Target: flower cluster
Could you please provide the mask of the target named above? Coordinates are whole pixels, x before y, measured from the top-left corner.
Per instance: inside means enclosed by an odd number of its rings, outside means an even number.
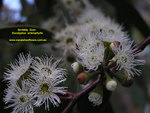
[[[139,55],[135,54],[132,54],[132,41],[129,40],[128,36],[124,31],[123,33],[122,27],[112,21],[108,18],[104,18],[106,19],[101,19],[101,21],[98,21],[90,22],[81,26],[82,27],[85,29],[83,31],[78,33],[77,36],[75,44],[75,52],[77,56],[80,63],[89,70],[97,70],[99,66],[100,66],[105,62],[108,64],[110,64],[112,60],[112,62],[116,62],[117,70],[124,70],[126,74],[127,73],[129,77],[132,76],[134,76],[134,74],[140,74],[140,70],[136,69],[137,64],[138,65],[142,65],[143,64],[143,60],[139,60],[135,58]],[[112,53],[108,55],[107,51]]]
[[[133,82],[133,78],[132,78],[135,74],[140,75],[141,71],[136,67],[139,65],[143,65],[145,61],[137,59],[138,55],[138,54],[132,52],[133,47],[133,43],[129,38],[126,32],[124,32],[122,26],[119,25],[113,21],[109,18],[102,15],[100,16],[98,20],[94,19],[87,22],[80,26],[80,32],[76,32],[76,37],[74,45],[74,51],[77,57],[77,59],[78,63],[74,63],[72,66],[76,73],[80,73],[77,76],[77,80],[78,80],[80,84],[84,84],[85,85],[94,80],[95,80],[95,76],[99,74],[100,73],[96,73],[100,70],[104,70],[103,83],[104,84],[99,85],[99,87],[101,87],[105,86],[106,89],[110,91],[114,91],[117,86],[117,83],[115,79],[119,80],[123,86],[130,86]],[[88,96],[89,101],[93,103],[93,105],[99,105],[102,103],[103,93],[103,88],[102,88],[100,93],[100,88],[96,88],[91,92],[89,94],[89,98]],[[79,69],[79,64],[81,69],[83,70]]]
[[[94,73],[93,75],[94,71],[98,76],[101,73],[96,73],[100,70],[104,70],[105,75],[103,78],[103,84],[100,84],[102,88],[104,83],[106,89],[110,91],[114,91],[117,86],[117,83],[115,79],[119,80],[123,86],[130,86],[133,82],[133,78],[132,78],[135,74],[140,76],[141,72],[137,67],[139,65],[143,65],[145,61],[137,59],[139,55],[135,53],[132,53],[133,45],[133,43],[129,38],[128,34],[124,31],[123,32],[123,27],[104,15],[101,11],[101,10],[95,8],[88,4],[88,2],[84,4],[87,6],[82,11],[77,18],[77,24],[67,26],[67,27],[60,32],[55,33],[55,37],[53,38],[59,42],[55,45],[59,48],[63,49],[64,53],[63,55],[65,59],[66,57],[67,59],[68,55],[73,56],[78,61],[71,65],[74,71],[78,74],[77,76],[77,80],[78,80],[80,84],[85,84],[83,85],[89,84],[89,81],[91,81],[95,80]],[[91,92],[90,91],[88,100],[94,104],[92,105],[100,105],[102,102],[103,93],[98,91],[94,89],[95,90]]]
[[[85,7],[88,7],[84,9],[82,13],[81,13],[77,19],[77,24],[75,25],[71,25],[67,26],[62,30],[60,32],[56,32],[54,38],[56,41],[57,42],[55,47],[63,50],[64,61],[68,61],[72,63],[73,60],[69,60],[71,59],[75,59],[74,48],[73,50],[74,46],[73,46],[75,43],[76,38],[80,32],[81,35],[83,31],[88,24],[85,24],[90,22],[93,21],[98,21],[96,20],[100,19],[104,20],[103,15],[103,14],[96,9],[94,8],[90,5],[89,6],[87,2],[86,4],[87,6]],[[86,26],[82,26],[83,23]],[[90,36],[89,37],[90,39]]]
[[[5,80],[9,82],[9,85],[5,92],[6,92],[6,95],[4,99],[5,103],[9,104],[7,108],[12,107],[13,107],[13,112],[11,113],[34,113],[33,107],[36,106],[38,107],[44,104],[45,104],[45,109],[48,110],[51,102],[55,108],[56,105],[58,107],[61,102],[59,96],[58,98],[57,94],[65,94],[64,89],[65,91],[65,87],[62,87],[58,85],[66,80],[65,75],[66,73],[64,69],[58,67],[60,60],[55,61],[54,63],[53,58],[54,57],[41,57],[43,58],[38,57],[32,58],[29,53],[26,55],[20,54],[18,58],[20,59],[15,61],[15,63],[11,64],[11,69],[8,69],[4,76]]]

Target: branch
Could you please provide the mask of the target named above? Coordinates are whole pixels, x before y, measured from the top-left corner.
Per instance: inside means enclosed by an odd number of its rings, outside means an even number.
[[[100,77],[98,77],[96,81],[95,81],[87,87],[79,92],[72,94],[74,93],[71,93],[72,99],[68,105],[64,110],[62,113],[66,113],[76,104],[77,100],[88,93],[96,87],[96,86],[100,81]],[[68,94],[69,94],[69,93],[68,92]]]
[[[80,97],[83,96],[88,93],[95,88],[98,83],[99,83],[100,79],[100,77],[98,77],[96,81],[95,81],[87,87],[79,92],[75,94],[77,95],[76,96]]]
[[[146,46],[147,47],[150,43],[150,36],[147,38],[138,45],[137,44],[136,48],[133,49],[132,54],[134,53],[138,53],[144,50]]]
[[[62,96],[60,96],[58,97],[62,100],[68,101],[66,100],[72,100],[73,97],[71,96],[66,97]]]
[[[69,100],[69,101],[73,99],[73,93],[66,91],[65,90],[65,94],[61,95],[63,94],[60,95],[59,93],[58,95],[61,100],[65,100],[65,101]]]

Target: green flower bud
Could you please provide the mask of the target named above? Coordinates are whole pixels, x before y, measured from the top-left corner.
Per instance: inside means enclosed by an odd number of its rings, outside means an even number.
[[[75,62],[71,64],[71,66],[74,72],[77,73],[81,73],[83,71],[83,67],[82,64],[79,63],[79,62]]]
[[[117,85],[117,84],[116,80],[112,78],[107,74],[106,76],[106,80],[105,85],[106,89],[110,91],[114,91],[116,89]]]
[[[84,84],[84,85],[88,83],[89,81],[90,80],[94,77],[100,73],[98,72],[94,72],[88,73],[82,72],[84,73],[79,73],[81,74],[77,75],[77,79],[80,84]]]
[[[133,84],[134,80],[132,77],[127,77],[129,76],[122,71],[118,71],[120,72],[114,73],[114,75],[119,81],[123,86],[128,87],[129,87]]]
[[[114,54],[111,48],[110,49],[110,44],[112,44],[108,42],[104,42],[104,45],[106,48],[104,52],[104,59],[106,62],[106,63],[115,56],[114,55]]]

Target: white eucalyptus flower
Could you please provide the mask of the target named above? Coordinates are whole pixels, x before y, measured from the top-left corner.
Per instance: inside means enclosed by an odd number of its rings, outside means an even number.
[[[136,58],[138,55],[139,54],[132,54],[132,42],[128,42],[128,44],[120,44],[120,47],[116,47],[113,49],[114,55],[115,53],[115,58],[117,62],[118,68],[118,70],[122,70],[122,69],[127,73],[129,77],[134,76],[135,74],[139,75],[141,74],[141,70],[137,69],[136,66],[141,65],[145,64],[144,63],[144,60],[140,60]]]
[[[7,69],[7,71],[4,75],[5,80],[9,80],[11,84],[12,83],[16,83],[18,81],[21,76],[25,76],[29,74],[29,68],[32,61],[32,56],[31,58],[30,54],[25,54],[27,55],[21,54],[19,54],[18,58],[19,59],[14,62],[15,63],[10,64],[11,69]]]
[[[101,40],[97,40],[97,34],[93,33],[90,31],[92,29],[86,29],[85,27],[86,30],[87,31],[84,30],[81,34],[81,32],[77,34],[75,42],[76,50],[81,52],[82,53],[87,51],[91,51],[91,52],[95,50],[97,47],[102,46],[102,44],[103,44]],[[81,29],[84,29],[82,27],[84,27],[84,26],[81,27]]]
[[[106,42],[112,43],[113,42],[117,42],[121,44],[121,45],[124,44],[125,45],[124,48],[117,50],[116,48],[116,51],[121,51],[117,53],[119,58],[119,54],[120,56],[122,52],[126,52],[124,54],[125,56],[129,56],[127,53],[126,55],[127,51],[129,54],[131,51],[132,49],[130,44],[127,43],[130,43],[128,36],[126,32],[123,32],[123,30],[122,26],[119,25],[110,19],[110,18],[102,16],[100,20],[101,21],[92,21],[80,26],[80,29],[83,31],[78,33],[77,34],[75,42],[75,49],[74,49],[77,56],[80,61],[81,61],[82,65],[86,67],[87,69],[96,70],[101,63],[103,62],[104,56],[105,47],[104,44]],[[134,74],[132,73],[135,72],[136,74],[140,71],[134,68],[132,68],[136,66],[134,65],[142,62],[139,60],[134,61],[130,60],[129,61],[128,63],[122,63],[122,61],[118,60],[117,61],[118,63],[116,64],[120,64],[121,62],[120,69],[124,68],[127,72],[129,76]],[[131,56],[135,57],[135,55],[129,55]],[[130,57],[130,59],[135,59],[131,57]],[[129,50],[130,52],[128,52]],[[129,47],[126,47],[127,46]]]
[[[59,31],[62,27],[63,26],[61,22],[58,21],[58,16],[55,17],[51,18],[50,18],[46,21],[41,24],[41,27],[46,29],[50,31],[51,32],[55,33]]]
[[[55,94],[57,93],[64,94],[64,91],[65,87],[59,87],[58,85],[66,80],[65,78],[61,78],[55,77],[57,78],[52,78],[41,75],[32,82],[31,88],[34,92],[35,97],[34,95],[35,99],[36,98],[35,106],[42,106],[40,105],[45,104],[45,109],[48,110],[49,110],[49,106],[51,102],[52,103],[54,107],[58,107],[61,102],[60,98]]]
[[[75,51],[77,56],[79,60],[82,64],[85,67],[90,70],[95,70],[97,69],[100,64],[101,66],[101,62],[103,62],[104,52],[104,46],[102,42],[102,41],[96,39],[97,37],[97,35],[90,32],[85,33],[87,34],[81,33],[83,34],[79,33],[76,40],[76,45],[75,43],[76,48]]]
[[[102,104],[102,102],[103,98],[101,94],[95,92],[91,92],[89,95],[88,100],[89,98],[89,101],[93,103],[93,106],[100,106],[98,105]]]
[[[99,48],[95,48],[97,49],[93,52],[88,52],[88,51],[85,53],[78,56],[81,60],[82,59],[81,61],[83,65],[84,66],[89,70],[97,70],[99,65],[101,65],[101,64],[103,61],[103,56],[104,56],[102,51],[104,50],[100,48],[102,47],[97,47]]]
[[[73,50],[73,46],[75,41],[76,33],[79,33],[80,31],[80,27],[79,26],[71,25],[69,26],[68,26],[60,32],[56,33],[54,38],[59,42],[57,43],[56,47],[63,50],[64,52],[63,51],[64,54],[62,55],[66,55],[67,52],[73,53],[72,50]]]
[[[90,32],[95,34],[96,36],[97,34],[97,40],[100,40],[104,42],[104,41],[106,42],[110,42],[110,43],[114,41],[123,42],[127,42],[129,40],[128,37],[127,33],[123,31],[123,30],[122,26],[121,26],[113,21],[108,17],[103,17],[105,16],[101,17],[99,20],[95,21],[92,21],[88,23],[83,25],[83,27],[84,29],[85,27],[84,32]]]
[[[52,55],[51,57],[44,56],[46,57],[43,57],[39,58],[41,57],[36,57],[35,60],[34,59],[31,67],[32,67],[34,71],[33,74],[30,75],[33,76],[39,77],[39,75],[47,76],[48,77],[53,78],[57,78],[55,79],[60,78],[64,78],[65,74],[66,74],[65,69],[62,68],[58,68],[58,66],[61,60],[58,60],[54,62],[53,59]]]
[[[6,95],[4,99],[5,103],[9,104],[6,108],[14,107],[13,108],[13,109],[12,113],[34,113],[33,106],[33,94],[31,90],[27,84],[26,84],[24,80],[21,85],[21,89],[19,86],[15,85],[13,85],[9,86],[7,90],[6,91]]]
[[[79,14],[81,15],[77,18],[77,22],[80,24],[82,24],[96,21],[103,19],[104,15],[101,11],[100,9],[95,9],[94,7],[90,6],[89,7],[83,10],[82,14]]]

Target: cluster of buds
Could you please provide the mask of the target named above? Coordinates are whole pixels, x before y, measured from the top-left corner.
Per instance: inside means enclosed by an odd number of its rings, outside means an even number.
[[[97,106],[101,104],[102,102],[103,96],[103,92],[104,88],[111,92],[115,90],[117,86],[117,79],[123,86],[127,87],[131,86],[133,83],[133,73],[138,75],[140,74],[140,70],[136,69],[135,66],[138,65],[142,65],[144,61],[140,60],[136,60],[134,56],[136,55],[134,54],[132,54],[130,50],[131,50],[131,43],[129,43],[127,47],[127,44],[126,46],[118,41],[108,42],[104,41],[103,43],[105,50],[104,48],[104,53],[102,57],[103,57],[102,61],[98,64],[96,70],[95,68],[91,69],[91,68],[88,69],[80,59],[79,61],[81,62],[76,62],[72,64],[73,71],[78,74],[77,75],[76,77],[78,82],[82,85],[84,85],[84,87],[88,85],[98,77],[96,76],[101,76],[101,80],[102,79],[98,85],[89,93],[89,98],[88,96],[89,101],[93,103],[94,106]],[[94,60],[93,62],[95,62],[95,59],[94,58],[91,60]],[[79,51],[80,51],[79,47],[78,50]]]

